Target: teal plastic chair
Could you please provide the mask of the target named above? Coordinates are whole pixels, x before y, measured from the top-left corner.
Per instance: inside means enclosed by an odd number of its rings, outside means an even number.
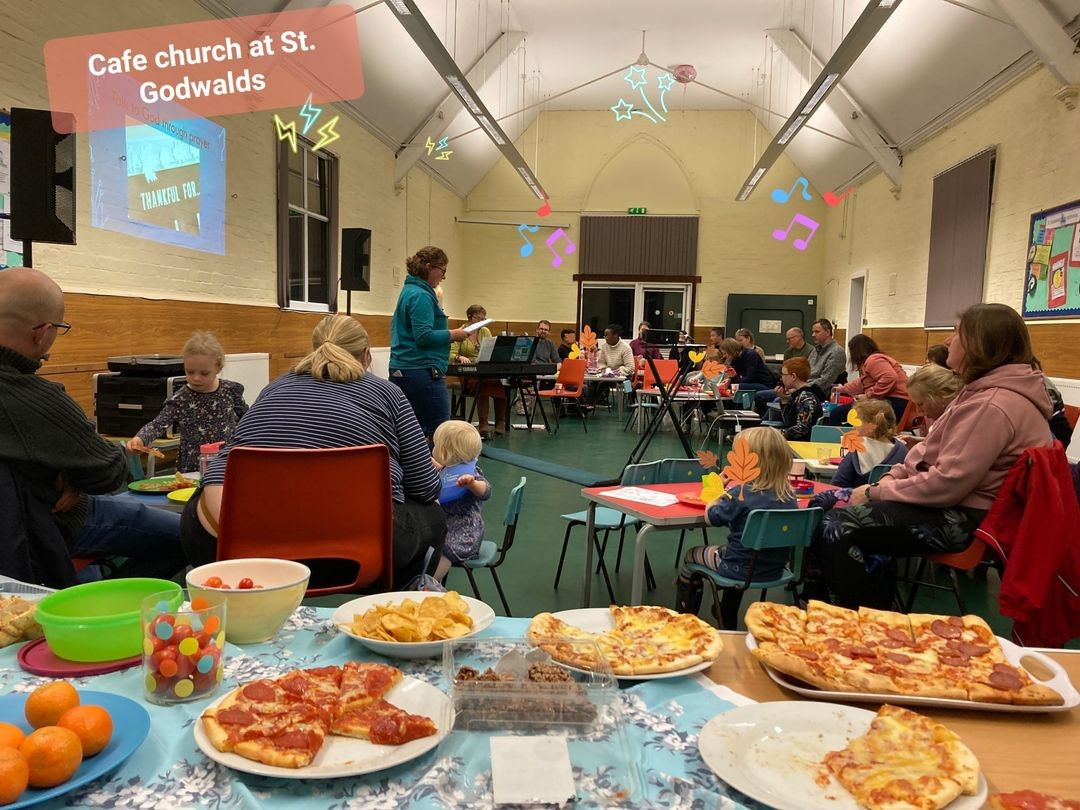
[[[878,464],[873,467],[868,478],[868,483],[875,483],[879,481],[883,475],[889,471],[893,465],[889,464]]]
[[[835,426],[821,425],[814,425],[811,431],[810,442],[814,442],[838,444],[841,440],[843,433],[846,432],[843,428]],[[852,429],[849,426],[848,430]]]
[[[755,392],[753,391],[740,391],[735,393],[732,398],[736,408],[741,409],[748,410],[753,408]]]
[[[738,613],[743,593],[751,589],[760,589],[762,601],[766,599],[768,589],[778,587],[792,587],[799,581],[791,569],[794,558],[795,550],[809,546],[824,513],[821,508],[815,508],[752,510],[747,518],[741,541],[742,545],[753,552],[745,578],[741,580],[726,577],[703,565],[693,564],[687,566],[692,580],[700,577],[708,583],[713,597],[714,615],[723,629],[733,630],[737,627]],[[779,577],[767,580],[754,580],[757,557],[762,550],[783,548],[791,549],[792,560]],[[723,599],[719,594],[720,589],[724,589]]]
[[[505,528],[501,545],[489,540],[482,541],[478,555],[474,558],[453,565],[463,568],[469,580],[475,598],[481,599],[478,587],[473,574],[476,569],[487,568],[490,572],[507,617],[512,616],[508,603],[496,570],[504,561],[513,543],[520,514],[522,508],[524,491],[527,480],[523,475],[519,483],[510,491],[503,523]]]
[[[636,400],[632,399],[633,395],[633,388],[631,380],[628,379],[623,381],[623,391],[630,414],[624,426],[623,431],[628,430],[631,425],[635,420],[644,418],[644,413],[643,409],[650,409],[654,410],[659,407],[658,400],[648,397],[637,397]]]

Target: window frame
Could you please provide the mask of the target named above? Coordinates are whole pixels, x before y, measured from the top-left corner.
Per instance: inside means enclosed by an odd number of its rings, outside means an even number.
[[[340,284],[339,251],[339,190],[340,158],[337,154],[324,149],[313,152],[314,143],[297,134],[297,153],[303,155],[301,180],[304,194],[304,203],[301,207],[290,202],[289,189],[291,144],[288,140],[277,140],[277,192],[276,209],[277,231],[277,290],[278,304],[281,309],[307,312],[334,313],[338,311],[338,295]],[[303,217],[304,249],[303,253],[305,294],[309,291],[308,257],[308,219],[313,218],[327,223],[328,303],[292,300],[290,286],[289,217],[294,211]],[[308,155],[325,160],[327,198],[325,215],[308,209]]]

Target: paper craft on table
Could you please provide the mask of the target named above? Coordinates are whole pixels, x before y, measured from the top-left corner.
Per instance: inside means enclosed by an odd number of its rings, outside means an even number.
[[[566,736],[492,736],[490,740],[490,748],[493,796],[495,804],[547,804],[561,806],[574,797],[576,792]]]
[[[656,506],[669,506],[679,502],[675,494],[657,492],[636,487],[622,487],[602,493],[607,497],[638,502]]]
[[[493,319],[485,319],[478,322],[468,325],[464,327],[465,331],[471,333],[476,331],[493,322]]]

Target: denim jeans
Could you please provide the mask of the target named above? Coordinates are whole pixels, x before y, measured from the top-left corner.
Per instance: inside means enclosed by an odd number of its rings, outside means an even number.
[[[118,573],[122,576],[143,576],[169,579],[183,571],[188,563],[179,542],[180,514],[149,507],[132,499],[112,496],[90,496],[89,515],[80,534],[75,539],[71,551],[71,557],[116,556],[126,558]]]
[[[424,369],[399,369],[391,370],[389,380],[401,389],[410,404],[425,435],[431,437],[439,425],[450,419],[449,398],[444,375],[433,367]]]

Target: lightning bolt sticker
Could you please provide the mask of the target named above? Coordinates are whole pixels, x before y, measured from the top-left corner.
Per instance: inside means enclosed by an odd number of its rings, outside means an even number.
[[[437,151],[441,152],[447,148],[448,142],[448,137],[445,136],[441,138],[436,147]],[[440,157],[436,159],[441,159]]]
[[[426,141],[425,147],[428,155],[430,156],[432,151],[435,146],[435,142],[429,137]]]
[[[312,147],[312,151],[316,151],[337,140],[340,138],[340,134],[333,130],[339,119],[339,115],[334,117],[316,131],[322,138]]]
[[[310,94],[298,114],[306,121],[301,133],[305,135],[321,114],[323,108],[314,107],[311,103],[313,94]]]
[[[293,152],[297,153],[297,138],[295,121],[285,124],[276,113],[274,119],[278,140],[283,141],[288,140]],[[338,120],[335,117],[334,121]]]
[[[438,160],[449,160],[451,154],[453,154],[453,150],[448,150],[440,153],[435,159]]]

